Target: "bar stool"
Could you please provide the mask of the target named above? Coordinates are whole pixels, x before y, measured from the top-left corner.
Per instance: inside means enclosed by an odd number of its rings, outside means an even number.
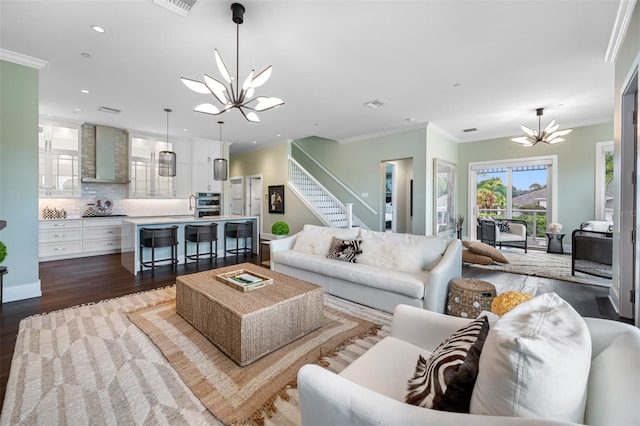
[[[165,228],[140,228],[140,244],[139,248],[140,254],[140,272],[145,267],[153,269],[157,266],[165,266],[170,265],[174,267],[178,264],[177,252],[178,240],[177,235],[178,225]],[[155,248],[171,247],[171,257],[160,259],[156,259],[155,254]],[[151,261],[144,261],[144,248],[151,248]]]
[[[224,247],[225,253],[231,253],[237,256],[242,252],[244,256],[248,253],[252,253],[252,243],[249,247],[246,240],[250,238],[253,244],[253,229],[251,220],[246,222],[226,222],[224,229],[225,238],[224,239]],[[227,238],[232,238],[236,239],[236,245],[235,249],[227,249]],[[244,238],[244,246],[239,248],[239,239]]]
[[[185,225],[185,245],[184,250],[185,264],[190,260],[194,260],[197,262],[201,260],[209,259],[209,260],[217,258],[218,240],[217,229],[219,224],[215,223],[203,225],[195,225],[189,224]],[[200,243],[205,243],[209,242],[209,251],[204,253],[200,253]],[[196,247],[196,254],[188,254],[188,249],[189,243],[195,243]],[[215,241],[215,252],[213,249],[213,244]]]

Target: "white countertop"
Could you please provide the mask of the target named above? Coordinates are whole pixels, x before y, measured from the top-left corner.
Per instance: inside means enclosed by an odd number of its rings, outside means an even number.
[[[215,222],[222,221],[245,220],[254,220],[258,218],[257,216],[228,215],[228,216],[211,217],[201,218],[195,218],[192,216],[177,216],[155,217],[138,218],[126,217],[122,217],[123,223],[127,223],[137,225],[148,225],[171,224],[202,222]]]

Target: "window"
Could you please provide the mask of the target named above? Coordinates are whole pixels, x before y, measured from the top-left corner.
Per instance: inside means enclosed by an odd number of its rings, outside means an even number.
[[[546,246],[545,232],[548,224],[554,221],[556,184],[554,177],[556,173],[556,156],[551,156],[497,161],[493,162],[470,163],[469,188],[472,188],[469,195],[470,217],[473,218],[490,216],[496,218],[522,219],[526,222],[531,246]]]
[[[613,183],[614,161],[614,151],[613,142],[601,142],[596,144],[595,193],[595,220],[613,221],[613,213],[614,191]]]
[[[39,192],[41,197],[80,197],[79,163],[80,153],[80,132],[78,126],[53,123],[47,123],[40,126],[39,135]]]

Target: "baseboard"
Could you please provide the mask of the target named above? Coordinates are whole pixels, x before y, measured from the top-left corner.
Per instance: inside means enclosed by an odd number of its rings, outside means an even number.
[[[5,286],[3,289],[2,303],[4,303],[26,299],[42,296],[40,279],[37,282],[11,286]]]

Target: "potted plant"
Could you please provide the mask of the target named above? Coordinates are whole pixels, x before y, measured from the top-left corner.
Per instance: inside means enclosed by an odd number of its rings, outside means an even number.
[[[1,241],[0,242],[0,264],[3,262],[7,255],[7,248],[5,244]]]
[[[274,235],[278,238],[282,238],[288,234],[290,230],[288,224],[285,222],[281,221],[277,221],[272,225],[271,232]]]

